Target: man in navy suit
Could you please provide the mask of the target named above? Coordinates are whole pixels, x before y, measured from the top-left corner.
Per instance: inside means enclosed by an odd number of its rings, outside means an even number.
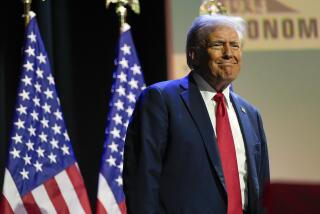
[[[137,103],[127,131],[124,154],[124,168],[123,175],[127,209],[129,214],[152,214],[157,213],[180,214],[210,214],[263,213],[260,200],[263,193],[265,184],[269,182],[269,164],[266,139],[260,115],[257,109],[230,89],[230,83],[235,80],[240,71],[242,49],[245,27],[245,22],[242,18],[220,15],[203,15],[195,19],[188,33],[186,51],[188,65],[192,70],[189,75],[181,79],[162,82],[153,85],[144,90]],[[220,147],[221,140],[217,139],[217,102],[214,98],[217,93],[221,95],[226,107],[227,115],[234,156],[236,170],[231,182],[238,184],[237,188],[230,188],[230,177],[229,168],[224,166],[223,158],[231,154],[222,154]],[[233,211],[230,207],[235,194],[238,199],[239,211]],[[236,189],[237,194],[230,193]]]

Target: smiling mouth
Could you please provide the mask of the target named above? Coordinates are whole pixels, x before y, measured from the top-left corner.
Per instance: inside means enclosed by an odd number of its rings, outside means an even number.
[[[219,66],[227,67],[235,65],[237,63],[218,63]]]
[[[238,64],[236,62],[232,61],[221,61],[216,63],[219,65],[231,65]]]

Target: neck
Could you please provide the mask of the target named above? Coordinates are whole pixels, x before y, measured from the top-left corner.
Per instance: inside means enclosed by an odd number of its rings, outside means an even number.
[[[206,80],[217,92],[223,92],[223,90],[227,88],[229,84],[230,83],[220,82],[210,82]]]
[[[214,89],[215,89],[216,92],[221,92],[226,88],[227,88],[230,83],[229,81],[222,80],[219,78],[214,78],[206,74],[207,73],[198,72],[199,75]]]

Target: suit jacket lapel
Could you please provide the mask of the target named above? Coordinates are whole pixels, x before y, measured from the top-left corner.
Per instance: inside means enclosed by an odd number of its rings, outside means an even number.
[[[249,174],[248,184],[250,188],[254,188],[253,191],[254,192],[256,197],[259,197],[259,182],[257,172],[257,162],[256,157],[257,153],[257,149],[256,145],[258,145],[259,141],[257,136],[254,131],[254,126],[253,128],[248,117],[247,109],[245,107],[235,94],[232,92],[230,92],[230,97],[236,112],[241,130],[246,150],[247,161],[248,169],[248,176]]]
[[[200,133],[202,138],[210,160],[226,192],[226,187],[225,185],[222,167],[221,163],[217,144],[215,139],[215,135],[213,129],[206,107],[199,90],[193,78],[191,72],[187,77],[182,79],[181,86],[183,90],[180,94],[194,121]]]

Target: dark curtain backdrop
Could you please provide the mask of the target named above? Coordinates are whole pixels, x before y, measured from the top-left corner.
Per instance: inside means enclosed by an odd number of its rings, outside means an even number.
[[[92,207],[95,207],[99,168],[104,139],[104,132],[108,109],[117,44],[119,33],[119,23],[114,6],[106,10],[104,0],[85,1],[65,0],[33,0],[32,8],[36,13],[39,26],[49,57],[69,134],[72,142],[73,148],[86,184]],[[0,21],[0,149],[0,185],[2,190],[3,177],[13,113],[15,107],[16,95],[19,80],[21,57],[21,48],[23,44],[24,22],[22,18],[23,7],[20,0],[9,1],[1,6]],[[145,79],[147,85],[166,79],[166,66],[164,1],[140,0],[141,14],[137,15],[130,11],[127,19],[132,28],[133,37],[144,73]]]

